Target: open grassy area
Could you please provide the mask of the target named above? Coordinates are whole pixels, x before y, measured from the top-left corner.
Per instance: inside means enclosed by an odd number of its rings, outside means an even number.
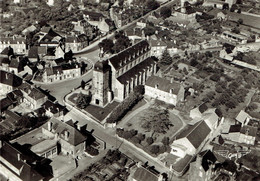
[[[107,105],[106,107],[102,108],[94,105],[90,105],[85,108],[84,110],[86,111],[100,121],[104,120],[108,115],[119,103],[120,102],[113,101],[113,102]]]
[[[152,105],[145,107],[129,119],[127,121],[123,121],[118,124],[118,127],[124,129],[123,137],[128,140],[132,142],[136,145],[148,153],[156,156],[161,153],[168,151],[168,145],[176,133],[181,129],[183,125],[182,118],[175,114],[173,110],[168,109],[162,106],[158,106],[158,104],[152,104]],[[138,134],[131,138],[131,136],[126,136],[125,132],[134,133],[134,129]],[[157,147],[160,151],[153,154],[151,150],[153,150],[152,147]],[[162,141],[166,138],[168,139],[168,143],[166,144]],[[149,143],[148,139],[152,139],[153,141]],[[117,134],[122,136],[122,132]],[[140,142],[136,141],[136,139],[140,139]]]

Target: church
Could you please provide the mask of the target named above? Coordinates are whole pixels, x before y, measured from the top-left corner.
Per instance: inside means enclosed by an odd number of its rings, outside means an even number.
[[[104,107],[113,100],[115,100],[120,102],[124,100],[134,88],[135,86],[140,85],[144,85],[147,79],[152,75],[156,73],[156,64],[155,60],[151,56],[151,48],[147,40],[143,40],[114,55],[103,61],[99,61],[94,65],[92,85],[93,85],[92,100],[92,104],[99,106]]]

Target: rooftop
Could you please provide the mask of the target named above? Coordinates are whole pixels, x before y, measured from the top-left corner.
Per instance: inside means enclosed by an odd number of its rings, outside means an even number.
[[[155,87],[156,85],[157,89],[161,90],[165,92],[170,92],[171,89],[173,94],[178,94],[179,91],[181,86],[180,84],[176,82],[172,82],[166,79],[156,76],[152,75],[152,76],[148,78],[145,84],[146,86]]]
[[[81,143],[87,140],[87,136],[83,135],[80,131],[68,124],[58,120],[54,118],[51,118],[48,122],[43,125],[43,128],[47,130],[48,130],[48,126],[49,122],[52,124],[52,128],[51,132],[55,134],[57,132],[60,137],[61,138],[69,143],[74,146],[76,146]],[[69,132],[68,133],[68,140],[65,140],[65,135],[64,137],[65,131]]]
[[[158,181],[158,176],[157,176],[148,170],[142,167],[139,168],[138,167],[133,176],[133,178],[137,181]]]

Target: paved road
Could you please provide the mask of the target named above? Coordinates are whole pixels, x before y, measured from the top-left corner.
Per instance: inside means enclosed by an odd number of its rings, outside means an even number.
[[[63,103],[63,99],[65,95],[69,93],[72,89],[81,85],[81,81],[83,80],[86,81],[90,81],[88,80],[92,79],[92,70],[89,71],[89,72],[82,76],[78,78],[64,81],[58,83],[48,84],[34,83],[38,86],[45,90],[49,90],[50,91],[49,93],[57,99],[60,104],[64,105]]]

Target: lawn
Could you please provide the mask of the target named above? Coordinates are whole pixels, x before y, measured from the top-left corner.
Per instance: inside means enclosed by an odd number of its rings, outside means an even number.
[[[168,136],[169,140],[168,144],[170,143],[174,136],[182,127],[183,123],[180,117],[174,114],[174,111],[158,105],[159,104],[153,104],[141,111],[136,114],[127,121],[120,122],[118,126],[119,128],[123,128],[125,132],[136,130],[138,134],[134,137],[132,139],[126,138],[130,141],[134,142],[134,144],[150,154],[155,156],[169,150],[159,151],[158,153],[152,154],[150,151],[153,146],[158,146],[162,148],[163,144],[162,140]],[[144,136],[143,140],[139,143],[135,142],[134,140],[137,135],[137,138],[140,134]],[[147,138],[152,138],[153,142],[149,144]],[[158,118],[158,124],[156,123]],[[160,120],[163,119],[164,121]],[[160,130],[161,132],[157,131]],[[158,111],[155,110],[158,109]],[[120,133],[117,134],[120,135]]]
[[[113,102],[109,104],[105,107],[104,108],[93,105],[91,105],[87,106],[84,110],[86,111],[97,119],[101,122],[103,120],[107,117],[109,113],[111,113],[114,108],[119,104],[119,102],[113,101]]]

